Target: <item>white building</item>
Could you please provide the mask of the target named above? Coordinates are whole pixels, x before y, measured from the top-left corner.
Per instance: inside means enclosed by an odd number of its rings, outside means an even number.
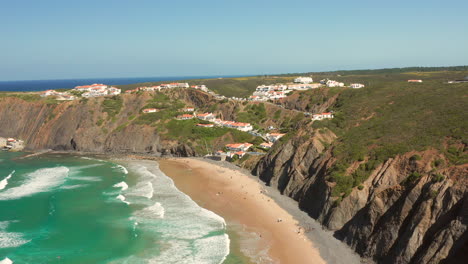
[[[121,94],[121,89],[114,87],[110,87],[108,88],[107,89],[108,95],[117,95]]]
[[[344,87],[344,83],[332,80],[328,80],[326,83],[327,87]]]
[[[90,91],[98,89],[105,89],[109,86],[102,84],[91,84],[93,85],[77,86],[73,89],[82,92]]]
[[[334,115],[332,113],[328,112],[327,113],[315,114],[312,116],[312,120],[317,120],[330,119],[334,117]]]
[[[296,83],[301,83],[306,84],[314,82],[312,81],[314,80],[310,77],[297,77],[299,78],[295,78],[294,81]]]
[[[143,113],[153,113],[158,112],[158,109],[154,108],[146,108],[148,109],[143,109]]]
[[[215,116],[211,113],[204,113],[202,114],[198,114],[196,115],[198,119],[209,121],[214,120],[215,118]]]
[[[208,92],[208,88],[204,85],[194,85],[190,87],[192,88],[204,91],[204,92]]]
[[[285,135],[286,134],[278,133],[268,133],[267,132],[266,137],[270,142],[275,142]]]
[[[41,97],[54,96],[58,94],[55,90],[47,90],[40,93],[40,95]]]
[[[232,144],[227,144],[226,147],[228,150],[233,151],[246,151],[254,144],[246,143],[236,143]]]
[[[363,84],[357,83],[353,83],[349,85],[351,86],[349,87],[356,89],[362,88],[366,86]]]

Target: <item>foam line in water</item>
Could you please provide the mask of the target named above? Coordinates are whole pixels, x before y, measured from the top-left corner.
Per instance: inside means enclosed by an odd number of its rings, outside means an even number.
[[[120,196],[119,194],[116,198],[119,200],[120,200],[128,205],[130,204],[127,200],[126,202],[126,197],[125,196],[120,194]]]
[[[113,187],[120,188],[121,188],[122,191],[127,190],[129,186],[128,185],[126,182],[123,181],[118,183],[114,185],[113,186]]]
[[[0,200],[11,200],[29,196],[39,193],[47,191],[64,183],[69,171],[67,167],[60,166],[62,167],[49,168],[45,168],[39,169],[29,174],[25,175],[26,180],[19,186],[8,189],[4,191],[0,192]]]
[[[62,189],[67,190],[74,189],[75,189],[83,187],[89,186],[89,184],[78,184],[74,185],[66,185],[59,188]]]
[[[13,264],[13,261],[11,260],[7,257],[5,259],[1,260],[0,259],[0,264]]]
[[[97,158],[85,157],[81,157],[81,159],[91,160],[101,162],[107,162],[105,160],[95,159]]]
[[[92,176],[72,176],[68,177],[69,180],[84,181],[91,182],[95,182],[102,181],[102,179],[98,177]]]
[[[1,181],[0,182],[0,190],[2,190],[7,186],[8,182],[8,181],[12,176],[15,172],[15,170],[13,170],[8,176]]]

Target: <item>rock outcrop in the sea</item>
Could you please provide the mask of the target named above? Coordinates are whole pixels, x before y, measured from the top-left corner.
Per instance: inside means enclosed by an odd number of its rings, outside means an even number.
[[[434,150],[430,150],[418,153],[420,160],[410,159],[416,153],[407,153],[388,160],[376,168],[360,188],[354,188],[350,194],[341,200],[332,196],[333,183],[327,181],[328,171],[335,161],[328,146],[336,136],[330,131],[317,132],[304,130],[299,130],[294,137],[287,140],[260,160],[253,172],[263,180],[299,202],[300,207],[330,230],[334,230],[336,237],[350,245],[354,250],[362,256],[380,263],[438,263],[442,261],[455,262],[467,247],[468,239],[468,196],[466,191],[468,170],[468,164],[433,168],[433,161],[444,159],[443,155]],[[417,172],[421,176],[413,181],[406,180],[410,174]],[[434,174],[446,176],[443,178],[434,179]]]

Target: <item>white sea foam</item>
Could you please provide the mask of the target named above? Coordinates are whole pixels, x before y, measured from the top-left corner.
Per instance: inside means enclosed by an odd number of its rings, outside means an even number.
[[[120,194],[120,196],[119,194],[116,198],[119,200],[120,200],[128,205],[131,203],[127,201],[126,202],[126,197],[125,196]]]
[[[91,160],[101,162],[107,162],[105,160],[95,159],[97,158],[85,157],[81,157],[81,159]]]
[[[165,209],[158,201],[151,206],[145,207],[144,209],[140,210],[135,213],[137,216],[142,217],[147,219],[160,218],[164,218],[165,210]]]
[[[150,199],[153,203],[140,210],[136,211],[133,218],[142,224],[140,228],[147,232],[157,233],[162,239],[163,249],[160,255],[155,256],[148,252],[142,262],[153,263],[222,263],[229,253],[229,238],[225,231],[225,220],[214,213],[199,206],[188,196],[178,190],[171,179],[157,169],[156,163],[152,163],[147,166],[156,167],[150,171],[145,165],[132,165],[129,170],[135,170],[139,176],[140,182],[130,188],[126,194],[132,193],[141,196],[148,193],[147,183],[151,183],[153,194]],[[141,259],[130,258],[127,263],[142,261]]]
[[[64,183],[69,171],[68,167],[63,167],[47,168],[39,169],[33,172],[26,175],[26,178],[23,183],[19,186],[8,189],[4,191],[0,192],[0,200],[11,200],[33,195],[41,192],[45,192]]]
[[[119,168],[124,174],[128,174],[128,171],[125,167],[121,165],[118,165],[114,168]]]
[[[123,181],[118,183],[114,185],[113,186],[113,187],[120,188],[121,188],[122,191],[127,190],[129,186],[128,185],[126,182]]]
[[[82,181],[91,182],[98,182],[103,180],[99,177],[93,176],[71,176],[67,178],[70,180]]]
[[[130,190],[126,193],[129,196],[137,196],[144,197],[148,199],[150,199],[153,197],[154,193],[154,189],[152,183],[149,181],[144,181],[138,183]]]
[[[13,263],[12,259],[11,261],[8,257],[2,260],[0,260],[0,264],[13,264]]]
[[[1,221],[0,224],[0,248],[10,248],[17,247],[29,242],[31,240],[28,240],[24,239],[22,234],[21,233],[11,232],[7,232],[6,230],[11,222],[12,221]],[[1,261],[0,264],[2,263]]]
[[[74,185],[69,185],[61,186],[60,189],[68,190],[73,189],[75,189],[83,187],[89,186],[89,184],[78,184]]]
[[[13,170],[8,176],[1,181],[0,182],[0,190],[4,189],[7,186],[8,182],[8,181],[12,176],[15,172],[15,170]]]

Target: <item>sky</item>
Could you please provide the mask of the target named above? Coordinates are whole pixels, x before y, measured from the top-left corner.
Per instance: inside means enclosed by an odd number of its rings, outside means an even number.
[[[247,75],[323,71],[349,69],[366,69],[413,66],[445,66],[468,65],[468,0],[408,0],[404,1],[332,0],[290,0],[286,1],[240,0],[233,1],[211,0],[82,0],[78,1],[48,0],[0,0],[0,81],[11,80],[63,79],[76,78],[232,75]]]

